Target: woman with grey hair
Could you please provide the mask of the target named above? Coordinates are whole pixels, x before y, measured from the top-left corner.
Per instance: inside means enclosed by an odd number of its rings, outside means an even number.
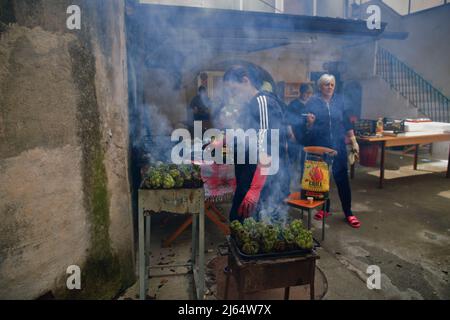
[[[352,147],[352,151],[358,158],[359,148],[349,117],[345,112],[343,100],[339,95],[335,94],[336,81],[334,76],[329,74],[323,74],[318,81],[319,92],[318,95],[311,98],[306,105],[307,121],[306,126],[304,126],[305,146],[319,146],[331,148],[337,151],[332,167],[332,171],[335,182],[337,186],[339,196],[347,222],[354,228],[359,228],[361,224],[359,220],[353,215],[351,208],[351,192],[348,174],[348,158],[345,140],[347,138],[351,141]],[[315,219],[319,220],[323,219],[324,215],[329,215],[329,207],[324,211],[320,211],[315,215]]]

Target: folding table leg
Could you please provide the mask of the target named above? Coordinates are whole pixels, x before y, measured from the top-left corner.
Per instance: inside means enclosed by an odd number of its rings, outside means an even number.
[[[200,294],[199,300],[203,300],[204,293],[205,275],[205,217],[204,206],[201,206],[200,210],[199,219],[199,244],[198,248],[199,252],[199,281],[200,283],[198,284],[199,288],[199,296]]]
[[[328,209],[329,211],[330,207],[328,204],[330,200],[328,199],[327,199],[324,204],[323,207],[323,211],[324,213],[322,221],[322,241],[326,240],[325,239],[325,221],[327,209]]]
[[[139,210],[138,221],[138,226],[139,248],[139,296],[141,300],[144,300],[146,295],[145,288],[145,271],[146,267],[145,262],[145,243],[144,236],[145,238],[144,232],[145,234],[144,221],[144,214],[143,210]]]
[[[379,186],[380,189],[383,188],[383,184],[385,171],[385,143],[383,140],[381,143],[381,154],[380,167]]]
[[[290,287],[286,287],[284,293],[284,300],[289,300],[290,292]]]
[[[414,160],[413,169],[416,170],[417,170],[418,161],[419,147],[421,145],[416,145],[415,148],[414,156]]]
[[[145,290],[147,293],[149,286],[149,277],[150,257],[150,247],[151,227],[151,216],[149,215],[145,217],[145,268],[145,282],[144,288],[145,286]]]
[[[447,167],[446,178],[450,178],[450,145],[449,147],[449,154]]]
[[[191,256],[192,270],[193,272],[196,266],[197,258],[196,260],[197,254],[197,246],[198,240],[197,242],[198,236],[198,215],[196,214],[192,214],[192,243]]]
[[[311,228],[311,209],[308,209],[308,230],[312,229]]]

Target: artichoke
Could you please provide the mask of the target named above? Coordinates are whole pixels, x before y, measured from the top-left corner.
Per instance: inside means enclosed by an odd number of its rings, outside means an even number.
[[[286,242],[283,240],[277,240],[275,243],[274,248],[273,246],[274,251],[278,252],[282,252],[286,250]]]
[[[184,165],[180,165],[179,168],[178,167],[180,173],[185,180],[190,180],[191,178],[191,173],[190,166],[188,165],[182,164]]]
[[[282,232],[282,236],[288,245],[289,244],[293,244],[295,241],[295,237],[294,235],[290,229],[284,229]]]
[[[278,228],[272,225],[268,225],[265,229],[263,233],[263,241],[267,241],[274,242],[277,240],[278,236]]]
[[[289,228],[295,236],[299,235],[304,228],[303,226],[303,222],[300,220],[297,219],[292,221]]]
[[[251,241],[250,233],[244,229],[243,228],[238,230],[237,229],[236,236],[237,244],[240,246],[244,245],[243,244]]]
[[[265,253],[269,253],[274,251],[275,241],[276,240],[268,240],[264,239],[262,242],[262,251]]]
[[[181,188],[182,187],[184,183],[184,179],[182,176],[180,171],[176,168],[172,168],[169,171],[169,173],[174,180],[175,184],[174,187],[179,188]],[[170,165],[171,168],[173,165]]]
[[[184,184],[184,179],[180,176],[178,177],[177,177],[173,180],[175,180],[175,188],[182,188]]]
[[[314,245],[313,243],[313,239],[312,232],[307,230],[302,230],[300,234],[296,236],[295,241],[296,245],[301,248],[304,249],[312,249]]]
[[[153,171],[148,178],[149,183],[151,188],[156,189],[160,188],[162,185],[162,178],[161,174],[157,171]]]
[[[259,249],[258,243],[255,241],[248,241],[243,244],[242,249],[243,252],[248,255],[255,255],[258,253]]]
[[[253,219],[255,218],[248,218],[244,220],[243,226],[247,231],[251,232],[255,229],[257,222]]]
[[[239,220],[235,220],[230,223],[230,227],[231,231],[237,231],[243,228],[243,227]]]
[[[262,239],[263,237],[264,232],[267,226],[265,223],[260,221],[261,222],[257,222],[255,228],[255,233],[257,238]]]
[[[175,168],[171,168],[173,169],[170,169],[168,173],[173,177],[171,178],[175,178],[174,179],[181,176],[181,174],[179,170]]]
[[[175,184],[175,182],[171,175],[167,173],[163,173],[162,178],[162,187],[165,189],[169,189],[174,188]]]
[[[191,173],[193,181],[195,181],[197,183],[202,182],[201,171],[201,170],[200,166],[194,165],[193,164]]]
[[[275,244],[278,239],[279,230],[276,226],[270,225],[265,225],[265,227],[262,233],[260,240],[261,247],[263,252],[268,253],[273,251],[274,249]]]

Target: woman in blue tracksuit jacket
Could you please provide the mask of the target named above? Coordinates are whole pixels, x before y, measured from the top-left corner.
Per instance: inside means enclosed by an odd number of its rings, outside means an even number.
[[[347,221],[353,228],[360,228],[360,221],[353,214],[351,207],[351,192],[348,174],[348,158],[345,140],[347,136],[352,143],[352,151],[357,155],[359,152],[359,147],[353,132],[353,127],[347,114],[345,113],[343,99],[334,93],[335,87],[335,78],[331,75],[325,74],[319,79],[318,84],[320,91],[318,95],[311,98],[306,105],[305,113],[308,113],[307,122],[304,126],[304,142],[306,146],[320,146],[330,148],[337,151],[332,167],[332,172],[338,191],[343,210]],[[329,208],[324,211],[320,211],[314,216],[318,220],[322,220],[324,215],[329,215]]]

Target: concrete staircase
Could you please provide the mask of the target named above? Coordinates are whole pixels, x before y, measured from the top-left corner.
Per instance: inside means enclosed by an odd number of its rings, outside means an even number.
[[[379,47],[377,51],[376,60],[376,74],[388,84],[392,90],[396,92],[403,97],[418,110],[419,116],[431,118],[433,121],[450,123],[449,99],[430,83],[426,80],[410,67],[384,48]]]

